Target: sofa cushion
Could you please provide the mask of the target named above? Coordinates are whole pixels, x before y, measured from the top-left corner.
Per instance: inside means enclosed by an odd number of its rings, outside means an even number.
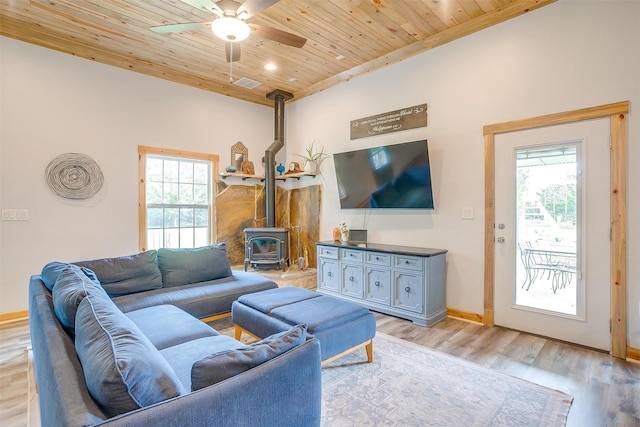
[[[75,346],[84,374],[87,387],[91,395],[109,416],[114,416],[144,407],[184,394],[185,390],[182,386],[167,362],[139,330],[134,323],[121,312],[110,299],[97,297],[90,293],[80,303],[76,317],[76,335]]]
[[[79,305],[89,292],[108,298],[103,288],[97,282],[90,279],[83,272],[81,268],[73,265],[67,264],[58,275],[57,279],[53,287],[52,294],[54,310],[58,319],[63,326],[73,335],[74,331],[76,314]]]
[[[261,275],[242,271],[234,271],[232,275],[219,279],[159,289],[116,297],[112,299],[123,312],[128,312],[142,308],[163,304],[169,304],[177,306],[197,318],[204,318],[229,312],[234,301],[244,294],[269,289],[277,288],[276,282]]]
[[[213,280],[231,276],[232,273],[227,255],[225,242],[217,244],[198,248],[185,248],[177,249],[163,248],[158,250],[158,265],[162,275],[162,282],[164,287],[169,287],[201,282]]]
[[[46,287],[51,291],[57,279],[61,272],[71,264],[60,262],[55,261],[49,263],[44,266],[41,272],[41,278]],[[92,280],[99,282],[94,272],[89,269],[84,267],[80,267],[83,273]]]
[[[88,268],[94,272],[102,285],[110,296],[115,296],[133,293],[162,287],[162,277],[158,268],[157,261],[158,252],[154,250],[150,250],[145,252],[133,255],[111,258],[107,258],[74,262],[76,265]]]
[[[247,294],[238,298],[238,302],[255,309],[263,313],[268,314],[273,310],[280,307],[303,301],[314,298],[322,297],[322,294],[306,289],[293,286],[286,286],[269,290]]]
[[[244,372],[284,353],[304,343],[306,336],[306,324],[295,326],[289,330],[273,335],[251,345],[237,349],[226,350],[206,357],[193,364],[191,372],[191,386],[193,391],[203,388]]]
[[[132,320],[149,341],[159,350],[175,346],[179,344],[203,337],[215,336],[219,335],[215,329],[184,311],[174,305],[165,304],[143,308],[125,313],[128,318]]]
[[[356,303],[328,296],[321,297],[279,307],[271,311],[270,316],[274,318],[293,325],[306,322],[310,333],[315,335],[320,332],[348,324],[359,318],[369,315],[369,309]]]

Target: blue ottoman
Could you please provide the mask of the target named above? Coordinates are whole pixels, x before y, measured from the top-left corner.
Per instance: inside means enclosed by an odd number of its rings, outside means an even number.
[[[357,304],[317,293],[306,289],[294,287],[283,287],[244,295],[232,304],[232,319],[235,325],[235,337],[239,340],[243,331],[258,339],[290,329],[294,325],[305,323],[309,334],[318,339],[320,343],[322,364],[324,365],[362,347],[366,348],[368,362],[373,362],[373,340],[376,330],[375,316],[366,308]]]

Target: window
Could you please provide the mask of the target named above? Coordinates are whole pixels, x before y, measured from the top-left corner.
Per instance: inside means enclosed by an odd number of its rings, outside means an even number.
[[[217,173],[218,155],[186,152],[182,151],[139,146],[139,176],[140,180],[139,203],[139,237],[141,250],[164,248],[188,248],[204,246],[215,241],[213,220],[215,195],[213,178]]]

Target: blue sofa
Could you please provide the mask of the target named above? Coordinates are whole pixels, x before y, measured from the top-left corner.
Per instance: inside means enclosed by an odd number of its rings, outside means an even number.
[[[41,274],[32,276],[29,285],[29,308],[30,328],[42,426],[149,426],[279,426],[283,425],[312,426],[320,424],[321,406],[320,346],[316,339],[309,339],[305,325],[298,325],[248,346],[221,334],[197,318],[208,318],[229,312],[233,301],[240,295],[277,287],[275,283],[253,273],[230,272],[224,244],[191,249],[149,251],[131,256],[69,263],[55,262],[47,264]]]

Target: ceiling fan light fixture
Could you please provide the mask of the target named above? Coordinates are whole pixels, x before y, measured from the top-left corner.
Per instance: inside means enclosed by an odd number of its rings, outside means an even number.
[[[251,30],[248,24],[241,20],[233,17],[222,17],[213,21],[211,25],[212,32],[219,38],[229,42],[239,42],[246,39],[250,34]]]

